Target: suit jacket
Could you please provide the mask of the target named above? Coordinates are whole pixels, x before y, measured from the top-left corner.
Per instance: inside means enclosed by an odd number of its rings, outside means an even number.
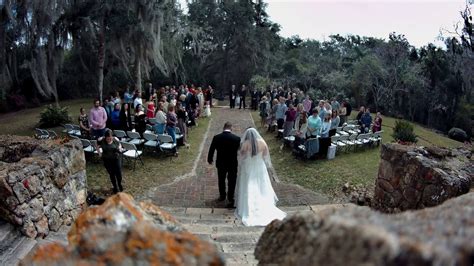
[[[237,157],[237,153],[240,146],[240,137],[237,136],[228,131],[225,131],[216,135],[213,139],[210,146],[208,154],[208,162],[211,163],[213,162],[214,153],[217,149],[216,168],[235,168],[238,166]]]

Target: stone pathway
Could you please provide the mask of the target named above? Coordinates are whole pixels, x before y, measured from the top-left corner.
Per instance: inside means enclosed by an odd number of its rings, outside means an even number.
[[[144,198],[159,206],[186,207],[224,207],[224,203],[217,203],[216,200],[219,195],[218,190],[218,184],[217,171],[214,165],[207,164],[207,157],[208,149],[212,140],[213,136],[221,132],[225,122],[230,121],[234,126],[233,132],[237,135],[241,136],[245,129],[251,126],[255,126],[249,110],[243,110],[224,108],[214,108],[212,112],[212,116],[207,137],[204,142],[204,147],[200,155],[195,174],[176,181],[170,184],[160,186],[152,189],[144,195]],[[272,182],[276,193],[279,199],[279,206],[291,206],[308,205],[328,203],[330,201],[324,196],[296,185]]]

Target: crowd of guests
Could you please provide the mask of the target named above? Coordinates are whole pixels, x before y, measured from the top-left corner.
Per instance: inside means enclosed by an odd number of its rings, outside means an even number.
[[[156,90],[150,82],[146,87],[144,98],[142,91],[136,90],[131,94],[127,88],[122,97],[116,92],[105,98],[102,105],[99,99],[94,100],[94,105],[87,114],[85,109],[81,107],[78,119],[82,138],[98,140],[97,149],[107,171],[115,193],[123,191],[120,155],[123,149],[118,139],[113,136],[113,130],[134,131],[140,133],[141,137],[149,124],[156,134],[169,134],[176,145],[176,132],[178,127],[183,137],[183,144],[187,146],[188,127],[196,126],[198,118],[211,115],[213,89],[210,85],[204,90],[200,87],[182,85],[178,88],[166,86]]]
[[[176,141],[175,133],[177,126],[184,137],[184,141],[186,144],[187,128],[197,125],[197,119],[200,117],[210,116],[212,103],[213,92],[213,88],[210,86],[204,90],[200,87],[182,85],[177,88],[173,86],[167,86],[156,90],[151,83],[146,86],[145,93],[139,90],[130,93],[128,89],[124,92],[122,99],[118,91],[105,98],[103,104],[96,100],[88,115],[83,107],[80,110],[80,114],[78,120],[83,138],[97,139],[104,136],[106,128],[114,130],[135,131],[142,135],[146,130],[147,124],[151,125],[157,134],[162,134],[167,133]]]
[[[316,148],[321,156],[325,156],[329,145],[331,144],[330,138],[336,134],[337,128],[343,126],[352,112],[352,105],[346,100],[340,102],[335,98],[328,100],[322,100],[316,101],[299,89],[284,89],[281,87],[267,90],[261,90],[251,89],[250,96],[252,110],[258,110],[261,120],[260,122],[262,127],[267,127],[268,131],[283,130],[282,134],[276,136],[285,138],[291,135],[295,136],[294,146],[304,143],[308,139],[315,138],[319,138],[319,144]],[[377,113],[373,121],[369,108],[361,107],[356,119],[360,127],[361,133],[376,132],[381,131],[382,127],[382,118],[380,113]],[[235,108],[238,102],[239,108],[246,108],[246,103],[247,89],[244,84],[238,91],[233,85],[229,93],[230,104],[230,108]]]

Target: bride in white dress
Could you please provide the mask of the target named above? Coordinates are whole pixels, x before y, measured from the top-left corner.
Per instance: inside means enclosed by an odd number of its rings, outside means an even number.
[[[264,140],[255,128],[248,128],[241,139],[241,145],[239,153],[239,166],[236,193],[237,200],[235,213],[238,218],[242,220],[243,224],[247,226],[265,226],[275,219],[281,219],[285,218],[286,214],[275,206],[278,199],[272,187],[269,175],[267,169],[271,169],[271,162],[268,147]]]

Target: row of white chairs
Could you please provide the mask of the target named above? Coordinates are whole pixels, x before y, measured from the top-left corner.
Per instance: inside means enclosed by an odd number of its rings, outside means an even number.
[[[378,145],[382,139],[382,135],[383,131],[377,131],[379,132],[371,133],[359,134],[332,136],[331,139],[331,143],[339,149],[343,151],[348,151],[352,148],[354,150],[359,147],[369,146],[369,145],[374,143]]]
[[[155,134],[153,130],[147,129],[143,134],[143,139],[138,132],[131,131],[115,130],[113,131],[114,135],[122,141],[137,145],[145,144],[145,146],[150,147],[154,146],[155,147],[160,143],[165,143],[172,142],[171,136],[164,134]],[[179,128],[176,128],[176,140],[179,141],[184,137],[179,130]]]
[[[81,133],[80,126],[75,124],[64,124],[64,130],[61,132],[68,134],[70,136],[75,136],[80,137],[81,135]]]
[[[133,169],[135,169],[135,165],[137,160],[139,160],[142,164],[143,165],[144,163],[141,157],[143,153],[144,152],[138,149],[137,149],[136,145],[126,142],[121,141],[120,143],[123,149],[122,156],[127,159],[133,159],[134,163],[133,164]],[[80,139],[81,142],[83,147],[84,152],[87,153],[94,155],[98,155],[99,153],[98,148],[98,144],[96,140]]]
[[[56,139],[58,136],[56,132],[52,130],[41,129],[39,128],[35,128],[35,138],[40,139]]]

